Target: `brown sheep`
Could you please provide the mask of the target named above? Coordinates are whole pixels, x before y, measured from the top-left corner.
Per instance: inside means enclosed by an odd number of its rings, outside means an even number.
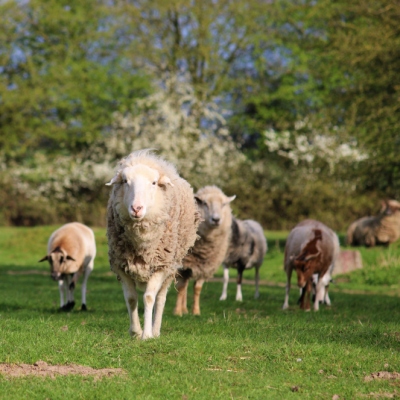
[[[187,288],[189,279],[194,279],[194,294],[193,315],[200,315],[200,295],[204,281],[212,277],[223,261],[227,251],[230,239],[232,217],[230,203],[236,196],[228,197],[217,186],[207,186],[200,189],[195,196],[202,218],[202,220],[197,231],[198,237],[193,247],[188,253],[183,260],[183,269],[180,269],[177,275],[177,281],[176,286],[178,293],[174,314],[180,316],[187,313]]]
[[[334,267],[335,262],[339,254],[340,248],[337,235],[329,228],[321,222],[313,220],[305,220],[298,224],[290,233],[286,243],[284,261],[284,269],[287,275],[286,294],[283,309],[289,308],[289,296],[291,275],[293,270],[297,271],[298,285],[303,290],[300,298],[301,308],[306,310],[310,310],[310,299],[313,283],[313,275],[318,273],[318,281],[316,285],[316,293],[314,305],[314,310],[319,310],[319,302],[324,300],[326,287],[329,285],[330,277]]]

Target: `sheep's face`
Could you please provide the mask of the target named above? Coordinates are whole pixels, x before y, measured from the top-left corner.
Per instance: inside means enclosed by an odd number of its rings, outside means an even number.
[[[71,262],[75,262],[75,259],[68,255],[61,249],[57,247],[57,248],[53,250],[50,254],[41,259],[39,262],[43,261],[48,260],[50,266],[50,270],[52,279],[56,281],[64,279],[64,275],[69,269]]]
[[[297,275],[299,288],[303,288],[312,277],[316,270],[318,270],[318,265],[320,261],[319,258],[320,252],[313,254],[301,255],[294,260],[294,265]]]
[[[161,205],[160,199],[161,191],[160,186],[165,188],[168,185],[173,186],[170,180],[167,176],[161,176],[158,171],[145,165],[141,164],[125,168],[116,175],[109,184],[119,184],[120,186],[122,201],[119,205],[119,212],[129,218],[135,221],[140,221],[151,214],[156,213]]]
[[[205,193],[201,195],[197,195],[195,196],[203,221],[200,225],[199,229],[200,233],[202,229],[208,230],[216,228],[222,224],[225,218],[228,218],[231,214],[231,210],[229,206],[230,202],[234,200],[235,196],[229,197],[225,196],[222,192],[217,192],[213,193]]]

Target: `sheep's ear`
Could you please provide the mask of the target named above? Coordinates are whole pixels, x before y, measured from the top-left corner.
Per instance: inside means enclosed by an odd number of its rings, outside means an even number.
[[[48,255],[45,256],[41,259],[37,262],[42,262],[48,260]]]
[[[321,252],[319,251],[316,253],[312,254],[308,254],[304,259],[304,261],[308,261],[319,256]]]
[[[227,200],[227,203],[231,203],[236,197],[236,195],[234,195],[232,196],[227,198],[228,202]]]
[[[204,203],[202,199],[196,196],[194,196],[195,200],[196,201],[198,205],[202,205]]]
[[[116,183],[120,183],[121,181],[121,175],[122,174],[118,173],[111,179],[112,180],[104,185],[110,186]]]
[[[175,187],[174,186],[171,181],[170,178],[165,175],[164,175],[159,178],[158,183],[159,186],[165,186],[170,185],[171,187]]]
[[[67,254],[66,259],[69,260],[76,261],[74,258],[68,255]]]

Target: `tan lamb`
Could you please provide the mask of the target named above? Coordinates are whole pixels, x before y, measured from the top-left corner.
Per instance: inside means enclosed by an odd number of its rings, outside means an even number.
[[[228,197],[216,186],[207,186],[202,188],[196,193],[195,197],[203,219],[197,231],[199,237],[196,241],[194,246],[186,256],[183,261],[183,268],[178,271],[176,287],[178,292],[174,314],[180,316],[188,313],[187,304],[187,290],[189,279],[194,279],[194,290],[193,315],[200,315],[200,296],[203,284],[208,279],[212,277],[223,261],[227,251],[230,239],[231,231],[232,215],[230,204],[236,196]]]
[[[51,277],[59,283],[60,303],[60,311],[71,311],[75,305],[73,292],[80,275],[84,275],[82,286],[82,302],[81,311],[87,311],[86,300],[87,280],[94,267],[94,261],[96,253],[96,246],[94,233],[89,227],[77,222],[73,222],[64,225],[52,233],[49,239],[47,249],[47,255],[38,262],[48,261],[51,269]],[[64,293],[66,296],[66,302],[64,299]]]
[[[364,217],[352,223],[349,227],[347,233],[347,244],[351,246],[360,246],[373,247],[378,245],[387,246],[400,238],[400,202],[393,200],[382,201],[382,208],[380,213],[376,216]]]
[[[107,235],[109,247],[109,258],[111,269],[121,282],[130,320],[130,334],[145,339],[159,336],[167,291],[176,274],[178,268],[182,266],[182,259],[195,242],[197,228],[200,221],[200,216],[190,184],[179,176],[174,166],[153,154],[148,150],[140,150],[132,153],[120,161],[115,175],[107,185],[113,185],[107,209]],[[144,327],[142,331],[138,313],[138,289],[144,290]]]

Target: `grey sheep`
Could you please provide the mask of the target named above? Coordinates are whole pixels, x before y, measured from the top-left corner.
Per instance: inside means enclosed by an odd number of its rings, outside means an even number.
[[[226,300],[227,296],[227,290],[229,279],[229,267],[236,268],[238,272],[237,281],[236,301],[242,301],[242,292],[241,288],[243,271],[255,267],[255,298],[259,298],[259,270],[262,264],[268,248],[263,229],[258,222],[251,220],[241,220],[233,217],[231,228],[231,238],[228,250],[223,263],[224,269],[224,281],[222,294],[219,300]]]

